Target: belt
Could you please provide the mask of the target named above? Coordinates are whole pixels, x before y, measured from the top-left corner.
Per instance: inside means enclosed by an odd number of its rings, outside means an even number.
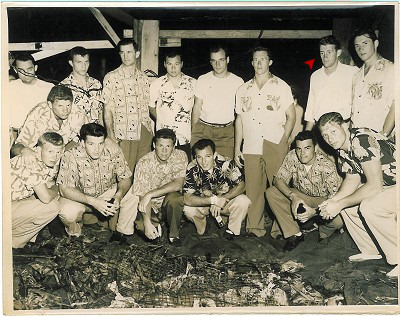
[[[200,120],[201,122],[206,125],[213,127],[221,128],[230,126],[231,124],[232,126],[233,121],[230,122],[225,124],[219,124],[206,122],[201,119]]]

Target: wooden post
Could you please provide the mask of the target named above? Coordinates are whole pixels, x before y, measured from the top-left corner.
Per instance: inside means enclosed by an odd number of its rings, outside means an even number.
[[[333,18],[333,26],[332,33],[340,42],[342,53],[339,59],[342,63],[350,65],[354,65],[354,62],[349,51],[348,46],[353,44],[349,42],[350,38],[352,35],[352,18]]]

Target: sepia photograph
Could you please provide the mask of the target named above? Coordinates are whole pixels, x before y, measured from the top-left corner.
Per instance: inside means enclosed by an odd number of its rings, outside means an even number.
[[[132,2],[2,2],[2,220],[3,314],[127,314],[362,313],[399,314],[397,213],[400,208],[396,184],[396,110],[399,102],[398,3],[394,2]]]

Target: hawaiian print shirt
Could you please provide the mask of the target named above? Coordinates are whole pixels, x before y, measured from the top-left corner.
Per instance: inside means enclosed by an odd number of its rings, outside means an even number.
[[[59,163],[52,168],[46,166],[41,159],[39,152],[37,147],[35,148],[36,158],[36,163],[27,165],[23,164],[21,156],[19,155],[11,159],[11,197],[12,201],[18,201],[31,196],[35,193],[33,188],[39,185],[48,183],[50,181],[55,179],[57,175],[59,168]]]
[[[76,187],[84,193],[91,196],[95,197],[99,196],[114,186],[118,182],[132,176],[132,174],[123,155],[122,150],[119,149],[116,155],[112,156],[107,150],[104,150],[101,156],[96,160],[92,160],[87,153],[83,144],[83,141],[75,147],[65,152],[60,165],[60,171],[57,178],[57,184],[62,184],[71,187]]]
[[[177,178],[184,178],[186,173],[186,169],[188,162],[187,156],[183,150],[175,149],[169,158],[166,162],[160,162],[156,155],[155,151],[150,152],[141,158],[136,165],[134,174],[133,193],[139,196],[143,196],[147,193],[169,183]],[[153,210],[159,210],[163,201],[164,196],[153,198],[151,202],[152,204]]]
[[[15,143],[20,143],[27,147],[32,148],[36,145],[39,138],[41,136],[46,132],[56,132],[62,136],[65,144],[73,140],[78,142],[78,135],[83,124],[87,123],[85,114],[73,108],[67,119],[62,121],[61,128],[57,121],[51,108],[47,102],[42,102],[32,109],[32,110],[28,115],[24,124],[20,131]]]
[[[194,93],[196,81],[195,79],[182,73],[182,78],[179,85],[176,89],[168,79],[168,75],[165,75],[155,80],[150,87],[150,107],[156,107],[157,119],[156,131],[163,128],[168,128],[173,130],[177,136],[180,145],[190,143],[191,137],[191,114],[194,102]]]
[[[114,121],[114,129],[115,137],[120,140],[139,140],[141,135],[141,123],[153,134],[152,122],[150,118],[148,106],[149,106],[149,83],[148,78],[144,73],[137,69],[135,71],[135,76],[125,74],[121,66],[107,74],[104,79],[101,100],[104,104],[112,109]]]
[[[376,160],[380,160],[382,166],[382,170],[384,186],[396,185],[396,152],[395,143],[393,138],[388,139],[379,133],[367,128],[351,128],[349,137],[350,143],[350,147],[349,151],[339,150],[339,161],[338,159],[339,168],[342,172],[352,174],[358,174],[362,177],[364,177],[364,172],[361,164],[368,161]]]
[[[96,79],[86,75],[86,87],[83,87],[74,77],[72,72],[68,77],[63,80],[60,84],[64,85],[71,89],[73,96],[73,104],[82,112],[87,116],[87,121],[91,123],[93,122],[98,123],[100,122],[103,114],[103,105],[100,101],[102,86],[100,82]]]
[[[235,186],[244,181],[244,177],[239,168],[235,165],[234,161],[221,155],[217,154],[215,159],[215,163],[211,173],[208,171],[204,171],[197,163],[195,159],[187,166],[185,183],[183,187],[183,192],[193,194],[199,196],[211,196],[209,192],[218,196],[228,192]]]
[[[337,192],[343,179],[338,175],[335,163],[330,160],[324,153],[317,151],[315,161],[308,171],[298,158],[294,148],[286,156],[276,175],[276,177],[283,180],[288,186],[292,180],[293,187],[297,189],[301,192],[309,196],[318,197],[331,197]]]

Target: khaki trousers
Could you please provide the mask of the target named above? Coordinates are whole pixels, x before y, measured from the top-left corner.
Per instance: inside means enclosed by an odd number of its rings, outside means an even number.
[[[140,140],[121,140],[119,144],[120,147],[128,164],[130,170],[133,171],[136,164],[139,159],[151,151],[152,134],[147,130],[147,128],[142,125],[141,128],[141,135]]]
[[[278,145],[265,140],[263,141],[263,155],[256,155],[244,154],[245,179],[246,187],[246,194],[252,203],[248,212],[246,227],[247,232],[251,232],[260,237],[265,235],[266,231],[264,225],[264,213],[265,201],[264,194],[267,187],[267,179],[271,187],[273,178],[279,169],[288,151],[287,139],[283,137]]]
[[[387,262],[393,265],[398,263],[397,256],[397,216],[399,211],[396,207],[396,186],[392,186],[386,188],[380,193],[361,202],[360,206],[349,208],[343,211],[344,215],[343,217],[347,228],[351,236],[361,252],[367,254],[378,254],[379,252],[363,223],[359,215],[361,214],[364,219],[367,226],[386,257]]]
[[[272,186],[266,191],[266,195],[269,204],[275,216],[279,226],[274,225],[271,231],[271,235],[274,239],[281,232],[285,238],[292,236],[300,232],[300,228],[297,221],[295,220],[291,211],[291,203],[289,199],[279,191],[276,187]],[[343,227],[343,223],[340,214],[333,219],[323,225],[319,225],[319,233],[322,238],[326,238],[330,236],[334,231]]]
[[[61,220],[67,229],[67,233],[79,235],[81,233],[82,219],[85,212],[99,214],[91,206],[65,198],[60,198],[60,213],[59,215]],[[116,230],[127,235],[133,234],[133,223],[136,217],[137,207],[134,207],[137,202],[135,198],[136,196],[132,194],[132,189],[130,188],[121,201],[119,211],[107,221],[109,227],[112,231]],[[113,197],[117,190],[117,185],[114,185],[113,187],[98,197],[105,200],[109,200]]]
[[[240,230],[242,222],[246,216],[248,209],[250,205],[250,201],[246,195],[242,194],[234,198],[229,201],[226,205],[221,211],[221,215],[228,215],[228,228],[236,235],[240,235]],[[205,231],[206,227],[206,216],[210,214],[209,207],[198,207],[184,206],[183,212],[188,219],[195,224],[198,235],[203,235]]]
[[[35,241],[38,233],[57,216],[60,210],[60,206],[57,199],[53,199],[50,203],[46,204],[33,196],[24,200],[16,201],[11,203],[12,215],[12,248],[22,248],[30,241]]]

